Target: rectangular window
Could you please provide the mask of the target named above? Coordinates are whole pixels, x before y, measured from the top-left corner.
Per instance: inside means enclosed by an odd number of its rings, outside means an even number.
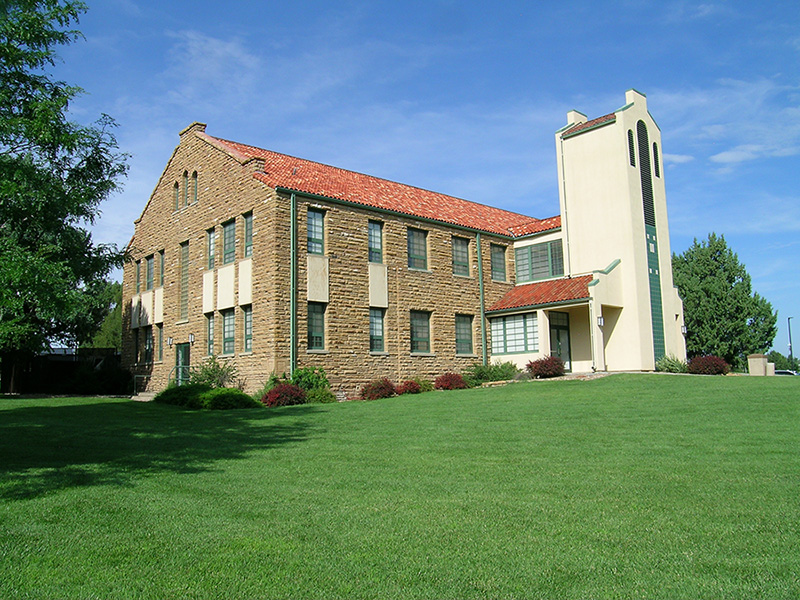
[[[183,206],[187,206],[189,202],[188,201],[188,197],[189,193],[188,188],[188,172],[185,171],[183,174],[183,187],[184,191]]]
[[[491,276],[494,281],[506,281],[506,248],[503,246],[492,244],[490,245],[491,251]]]
[[[165,250],[160,250],[159,253],[159,274],[158,285],[163,288],[164,285],[165,263]]]
[[[135,286],[136,292],[138,295],[141,291],[141,261],[135,261]]]
[[[179,316],[180,320],[188,320],[189,277],[189,241],[180,244],[180,284],[179,307]]]
[[[178,182],[174,182],[174,209],[175,211],[179,210],[180,206],[179,195],[179,186]]]
[[[235,347],[235,311],[232,309],[221,312],[223,319],[223,354],[233,354]]]
[[[383,263],[383,258],[382,253],[383,239],[382,232],[383,224],[375,221],[369,221],[368,226],[368,256],[369,262],[376,263]]]
[[[244,255],[246,257],[252,256],[253,244],[253,214],[250,212],[243,215],[245,228]]]
[[[214,341],[215,333],[215,318],[214,313],[208,313],[206,316],[207,347],[207,356],[214,356],[214,347],[215,339]]]
[[[146,267],[145,271],[146,273],[146,290],[150,290],[153,289],[154,283],[154,254],[145,259],[145,263]]]
[[[370,308],[369,315],[370,350],[372,352],[384,352],[384,309],[376,308]]]
[[[235,258],[235,219],[223,224],[223,264],[228,264],[234,262]]]
[[[493,318],[491,320],[492,354],[503,354],[521,352],[538,352],[538,322],[536,313],[527,313],[527,314]]]
[[[464,238],[456,237],[452,237],[452,256],[453,272],[455,275],[470,276],[469,261],[469,240]]]
[[[153,334],[153,330],[152,326],[144,327],[144,349],[143,360],[145,364],[151,364],[153,361],[153,349],[154,343]]]
[[[469,315],[456,315],[455,320],[456,354],[464,354],[469,355],[473,354],[473,343],[472,327],[473,317]]]
[[[316,209],[309,209],[307,216],[307,252],[313,254],[324,254],[324,212]]]
[[[242,306],[244,325],[244,352],[252,352],[252,305]]]
[[[207,249],[207,267],[209,270],[214,269],[215,265],[215,251],[216,241],[215,228],[211,228],[206,231]]]
[[[163,325],[160,324],[156,326],[157,328],[157,360],[162,363],[163,360]]]
[[[427,268],[427,232],[423,230],[408,228],[408,268],[426,270]]]
[[[410,311],[411,331],[411,353],[431,353],[430,334],[430,313],[422,311]]]
[[[325,309],[325,303],[308,302],[308,327],[307,346],[309,350],[323,350],[325,347],[324,323]]]
[[[562,243],[560,240],[516,248],[516,266],[517,282],[534,281],[563,275],[564,271]]]

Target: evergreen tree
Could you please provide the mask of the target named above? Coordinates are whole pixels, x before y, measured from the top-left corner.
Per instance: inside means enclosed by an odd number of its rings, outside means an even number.
[[[115,247],[95,244],[87,229],[99,214],[99,205],[117,186],[126,169],[125,156],[119,154],[112,130],[115,122],[105,115],[91,126],[78,125],[67,118],[69,103],[82,90],[53,79],[46,71],[56,63],[55,47],[75,41],[81,34],[70,27],[86,9],[84,3],[67,0],[3,0],[0,4],[0,354],[3,364],[3,389],[13,389],[14,360],[44,349],[53,339],[77,345],[91,337],[108,311],[106,277],[113,267],[121,264],[122,255]]]
[[[724,238],[711,232],[707,241],[699,242],[695,239],[693,245],[682,254],[674,254],[672,260],[674,281],[684,302],[684,318],[687,329],[686,344],[689,357],[711,354],[724,358],[731,365],[742,365],[749,353],[765,353],[770,347],[777,332],[777,315],[768,301],[758,294],[752,292],[750,276],[735,254],[728,246]]]

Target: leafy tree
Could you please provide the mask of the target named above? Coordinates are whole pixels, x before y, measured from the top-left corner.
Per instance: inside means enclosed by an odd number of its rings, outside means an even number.
[[[797,370],[798,366],[798,362],[797,358],[793,357],[791,363],[789,358],[777,351],[773,350],[767,353],[768,361],[774,363],[776,370]]]
[[[107,312],[106,316],[103,320],[98,331],[90,341],[84,345],[85,347],[96,348],[113,348],[119,353],[122,348],[122,284],[118,282],[109,282],[103,296],[103,304],[106,308]]]
[[[735,254],[728,246],[724,237],[711,233],[706,241],[699,242],[695,239],[693,245],[682,254],[674,254],[672,259],[674,281],[683,299],[685,324],[687,328],[686,344],[689,357],[711,354],[724,358],[729,364],[742,364],[747,354],[758,352],[763,354],[770,347],[776,333],[777,314],[767,300],[752,291],[750,276]]]
[[[70,27],[87,8],[82,2],[66,0],[1,0],[0,5],[0,353],[4,371],[3,388],[13,389],[14,371],[7,368],[16,358],[42,350],[54,339],[77,344],[89,340],[108,311],[106,275],[122,262],[122,255],[115,246],[95,244],[87,228],[99,214],[99,205],[116,189],[127,168],[125,156],[118,153],[113,133],[114,121],[105,115],[91,126],[82,126],[67,119],[68,103],[82,90],[53,79],[46,71],[56,62],[55,47],[78,40],[80,33]]]

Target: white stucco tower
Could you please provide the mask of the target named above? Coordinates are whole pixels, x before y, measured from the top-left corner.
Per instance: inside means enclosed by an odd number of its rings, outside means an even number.
[[[568,124],[556,133],[556,140],[565,273],[572,276],[594,272],[597,278],[590,285],[590,324],[595,365],[598,370],[653,370],[657,359],[667,354],[685,359],[682,303],[673,284],[660,130],[648,111],[645,95],[629,89],[624,107],[608,115],[589,121],[586,116],[576,111],[568,112]]]

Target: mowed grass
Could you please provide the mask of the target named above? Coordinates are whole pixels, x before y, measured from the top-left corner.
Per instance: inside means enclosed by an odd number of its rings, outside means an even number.
[[[619,375],[591,381],[530,382],[501,388],[431,393],[372,402],[224,412],[191,412],[169,406],[100,399],[0,400],[0,598],[33,598],[797,598],[800,589],[800,378],[773,378]]]

